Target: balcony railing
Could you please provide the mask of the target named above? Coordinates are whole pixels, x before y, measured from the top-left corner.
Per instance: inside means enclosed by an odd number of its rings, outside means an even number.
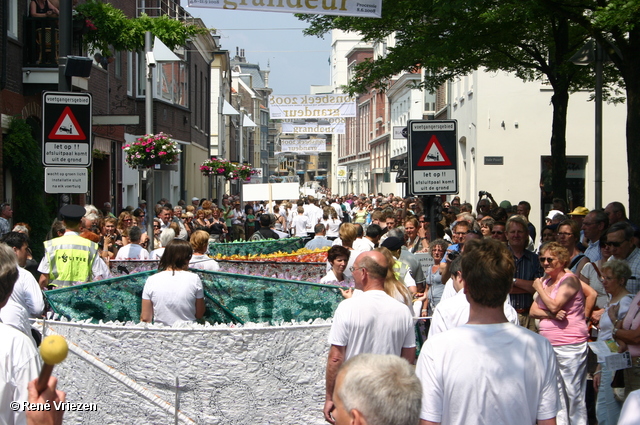
[[[143,13],[151,17],[158,17],[166,15],[172,18],[189,23],[193,23],[194,19],[185,9],[181,7],[179,0],[137,0],[138,9],[137,13],[140,17]]]
[[[58,66],[59,48],[59,37],[58,18],[47,18],[25,17],[24,26],[24,50],[23,65],[26,67],[38,67],[49,68]],[[81,28],[77,32],[74,28],[73,36],[72,55],[83,55],[81,41],[82,41]]]

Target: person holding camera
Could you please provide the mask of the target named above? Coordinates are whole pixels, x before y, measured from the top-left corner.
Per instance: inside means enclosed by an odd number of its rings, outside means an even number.
[[[498,205],[492,197],[491,193],[484,191],[480,191],[478,195],[479,196],[479,200],[477,204],[476,209],[478,215],[478,219],[488,216],[491,210],[498,207]]]

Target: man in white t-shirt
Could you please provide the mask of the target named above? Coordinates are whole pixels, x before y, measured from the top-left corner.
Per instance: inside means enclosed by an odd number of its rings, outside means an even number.
[[[10,298],[7,303],[0,311],[0,321],[21,331],[31,339],[36,348],[37,344],[32,334],[32,330],[29,318],[41,315],[45,307],[44,299],[41,288],[31,273],[24,269],[27,261],[29,242],[27,235],[23,233],[15,232],[10,232],[1,240],[11,248],[12,248],[18,262],[19,277],[13,288]]]
[[[467,242],[462,260],[462,272],[463,290],[470,305],[468,324],[429,337],[422,348],[415,371],[422,383],[423,391],[421,425],[449,424],[464,425],[487,424],[525,424],[554,425],[560,405],[557,387],[557,366],[553,349],[546,338],[508,322],[504,312],[504,302],[511,289],[515,267],[513,257],[504,244],[491,239]]]
[[[405,305],[384,293],[384,282],[388,268],[386,259],[383,254],[377,251],[368,251],[358,255],[354,263],[352,273],[355,283],[355,288],[364,291],[361,295],[349,298],[341,302],[335,312],[329,338],[330,347],[326,372],[326,397],[324,409],[325,419],[332,424],[336,423],[330,415],[334,408],[333,396],[335,381],[338,370],[344,361],[361,353],[390,354],[401,356],[412,364],[415,360],[415,336],[412,315]]]
[[[295,230],[294,235],[296,237],[307,237],[307,226],[309,222],[309,218],[305,215],[303,207],[297,207],[297,215],[293,219],[291,224],[291,228]]]
[[[28,394],[27,387],[29,382],[37,378],[41,364],[40,357],[33,342],[22,332],[4,323],[0,323],[0,380],[0,424],[26,424],[25,408],[21,407],[17,409],[9,409],[10,404],[17,403],[21,406],[28,400]],[[16,255],[6,243],[0,243],[0,310],[4,307],[8,301],[19,275],[18,265]]]
[[[117,260],[125,260],[129,259],[144,260],[150,259],[150,255],[148,251],[140,245],[139,245],[142,233],[140,228],[136,226],[132,226],[129,230],[129,237],[130,243],[126,245],[119,249],[117,254],[115,258]]]

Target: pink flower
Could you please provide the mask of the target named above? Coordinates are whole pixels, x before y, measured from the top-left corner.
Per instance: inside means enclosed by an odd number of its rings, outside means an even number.
[[[217,169],[218,173],[223,173],[225,171],[224,168],[219,168]]]
[[[166,152],[162,151],[157,154],[161,156],[163,155],[165,155],[168,153]]]

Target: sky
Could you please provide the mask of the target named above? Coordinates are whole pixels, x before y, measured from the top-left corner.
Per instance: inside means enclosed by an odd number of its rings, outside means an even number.
[[[187,7],[183,6],[194,17],[201,18],[207,27],[217,29],[222,49],[228,50],[231,57],[235,56],[237,47],[245,50],[245,57],[248,63],[258,63],[261,69],[270,68],[269,84],[275,95],[296,94],[309,94],[309,85],[328,85],[330,80],[330,57],[331,43],[329,35],[323,39],[313,36],[304,36],[302,30],[307,26],[306,22],[300,21],[291,13],[258,12]]]

